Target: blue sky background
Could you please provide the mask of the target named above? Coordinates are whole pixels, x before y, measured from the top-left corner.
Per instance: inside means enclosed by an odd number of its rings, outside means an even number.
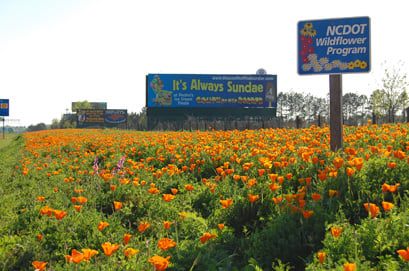
[[[328,75],[299,76],[297,72],[297,21],[332,18],[369,16],[371,20],[371,73],[345,74],[343,78],[343,91],[369,95],[380,86],[383,69],[380,63],[387,61],[388,68],[401,60],[409,65],[409,51],[407,47],[407,10],[404,1],[338,1],[276,1],[266,0],[246,1],[214,0],[200,1],[176,0],[172,1],[160,0],[143,1],[129,0],[110,1],[106,0],[1,0],[0,5],[0,98],[10,100],[10,125],[27,125],[43,122],[49,125],[54,118],[60,119],[62,114],[70,111],[72,101],[108,102],[108,109],[126,109],[130,112],[139,112],[145,104],[145,75],[150,73],[225,74],[253,74],[260,68],[264,68],[268,73],[277,75],[278,93],[292,91],[308,93],[318,96],[325,96],[329,91]]]

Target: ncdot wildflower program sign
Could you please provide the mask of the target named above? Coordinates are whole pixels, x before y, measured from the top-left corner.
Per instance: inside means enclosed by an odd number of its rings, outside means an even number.
[[[310,74],[353,73],[360,72],[370,72],[370,17],[355,17],[353,18],[345,18],[335,19],[317,20],[299,21],[297,30],[298,44],[298,71],[299,75]]]

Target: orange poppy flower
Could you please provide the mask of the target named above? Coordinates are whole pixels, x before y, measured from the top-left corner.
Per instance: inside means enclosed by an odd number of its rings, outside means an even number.
[[[67,212],[58,210],[54,210],[54,216],[55,216],[57,220],[61,220],[63,218],[67,215]]]
[[[248,194],[249,201],[252,203],[254,203],[259,197],[259,195],[256,195]]]
[[[224,224],[218,224],[218,228],[221,230],[219,231],[223,231],[224,227],[225,227]]]
[[[91,249],[82,249],[84,259],[87,260],[88,260],[93,256],[99,253],[98,251]]]
[[[84,254],[80,252],[75,249],[72,249],[71,255],[65,255],[65,257],[68,262],[72,262],[76,264],[80,263],[81,261],[85,260]]]
[[[116,188],[116,185],[110,185],[110,188],[112,192],[114,192]]]
[[[334,165],[336,169],[337,169],[341,168],[344,162],[343,158],[336,157],[333,162]]]
[[[322,182],[326,180],[327,176],[325,169],[324,171],[318,170],[319,174],[318,173],[318,177]]]
[[[247,188],[251,187],[255,186],[253,185],[257,183],[257,182],[255,178],[251,179],[249,179],[247,184]]]
[[[149,188],[148,190],[151,194],[155,194],[159,193],[159,190],[157,188],[153,187]]]
[[[354,271],[354,270],[356,266],[356,264],[354,263],[345,263],[344,266],[344,271]]]
[[[338,237],[340,234],[343,228],[344,227],[339,227],[338,229],[334,227],[331,227],[331,233],[334,237]]]
[[[274,197],[272,198],[275,203],[277,204],[281,203],[281,202],[283,198],[281,197]]]
[[[39,202],[41,202],[45,200],[45,197],[43,196],[37,196],[38,203]]]
[[[125,245],[129,243],[130,239],[132,236],[133,235],[128,234],[124,234],[124,243]]]
[[[313,210],[302,210],[302,213],[305,219],[309,219],[314,212]]]
[[[48,262],[35,261],[33,262],[32,263],[32,264],[36,270],[42,271],[46,269],[46,264],[47,266]]]
[[[389,202],[382,201],[382,206],[385,211],[390,211],[394,206],[394,204]]]
[[[400,256],[406,261],[409,261],[409,247],[407,247],[406,250],[402,249],[397,251]]]
[[[316,202],[321,198],[321,194],[315,193],[312,194],[312,199]]]
[[[210,239],[217,237],[217,235],[215,234],[208,233],[204,233],[200,239],[202,244],[203,244]]]
[[[288,203],[289,201],[289,203],[292,202],[296,197],[296,196],[292,194],[287,194],[285,195],[284,195]]]
[[[174,188],[172,190],[171,188],[171,192],[174,196],[175,195],[178,193],[178,189]]]
[[[318,252],[318,258],[320,263],[323,264],[325,260],[326,254],[325,252]]]
[[[100,230],[101,231],[109,225],[109,223],[100,221],[98,227],[97,225],[98,230]]]
[[[392,162],[388,162],[389,168],[392,169],[396,167],[397,163]]]
[[[278,186],[277,183],[271,183],[273,184],[269,184],[268,187],[272,190],[270,191],[274,192],[278,189],[282,187],[283,186]]]
[[[170,228],[171,224],[172,223],[168,221],[164,221],[164,226],[165,230],[168,230]]]
[[[165,258],[156,255],[147,260],[155,267],[155,270],[160,271],[161,271],[165,270],[168,266],[170,262],[169,263],[170,257],[169,255],[167,258]]]
[[[54,211],[54,210],[49,207],[49,206],[45,206],[41,209],[40,210],[40,211],[42,215],[46,214],[50,217]]]
[[[84,206],[81,205],[74,205],[74,207],[78,213],[82,208]]]
[[[71,200],[73,204],[77,201],[77,197],[72,197]]]
[[[173,247],[176,246],[176,241],[175,243],[173,239],[163,238],[158,241],[158,248],[162,250],[168,250],[168,249]]]
[[[145,231],[146,229],[150,227],[150,224],[147,222],[141,222],[138,228],[139,232],[141,232],[141,233]]]
[[[284,180],[284,176],[278,176],[277,179],[280,184],[282,184]]]
[[[307,177],[306,176],[305,181],[307,185],[308,186],[312,185],[311,184],[312,177]]]
[[[354,161],[356,169],[359,171],[362,169],[364,163],[363,158],[355,158]]]
[[[131,257],[136,255],[139,251],[138,249],[128,248],[124,250],[125,256],[129,259]]]
[[[188,191],[192,191],[193,190],[193,186],[191,184],[187,184],[186,186],[185,184],[185,189]]]
[[[376,204],[370,203],[364,203],[364,206],[367,211],[370,212],[371,216],[372,217],[376,217],[378,213],[379,209],[379,208]]]
[[[38,239],[38,243],[39,242],[42,240],[43,236],[42,234],[38,234],[37,241]]]
[[[114,201],[114,206],[115,210],[117,210],[121,208],[122,208],[123,205],[122,202]]]
[[[346,171],[347,175],[347,176],[351,176],[355,173],[355,169],[351,168],[352,167],[347,167]]]
[[[232,199],[229,199],[225,200],[220,200],[220,202],[222,205],[222,209],[224,209],[230,206],[233,202],[233,201]]]
[[[171,194],[163,194],[163,200],[167,202],[169,202],[174,199],[175,196]]]
[[[339,194],[339,191],[335,190],[331,190],[330,188],[329,192],[329,196],[331,197],[335,197],[334,196]]]
[[[108,256],[110,256],[122,245],[118,244],[112,244],[109,242],[107,242],[101,245],[104,251],[104,253]]]
[[[396,192],[396,191],[398,187],[399,185],[400,187],[400,183],[395,184],[397,185],[389,185],[389,186],[388,190],[392,193]]]
[[[87,203],[87,198],[80,196],[81,197],[77,197],[78,202],[81,204],[85,203],[86,201]]]
[[[269,177],[272,182],[275,182],[278,177],[278,174],[270,174],[268,175]]]
[[[385,183],[382,185],[382,192],[384,193],[388,191],[390,187],[391,186]]]

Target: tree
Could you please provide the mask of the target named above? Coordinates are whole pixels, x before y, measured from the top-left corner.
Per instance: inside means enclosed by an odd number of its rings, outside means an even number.
[[[80,109],[93,109],[93,107],[91,103],[86,100],[85,100],[81,102],[76,102],[73,107],[72,110],[73,112],[77,112]]]
[[[137,113],[131,112],[133,113],[128,114],[128,129],[143,130],[147,129],[147,111],[146,107],[143,107],[141,111],[142,112]]]
[[[363,119],[365,114],[365,106],[367,102],[367,98],[366,95],[360,95],[353,93],[347,93],[343,95],[342,102],[342,107],[344,123],[348,125],[358,125],[359,118],[361,118],[361,122],[363,123]]]
[[[43,123],[39,123],[36,125],[32,125],[28,126],[27,131],[30,132],[36,131],[47,130],[47,126]]]
[[[374,91],[370,99],[371,104],[375,114],[379,116],[387,116],[388,122],[395,122],[395,116],[396,112],[400,109],[404,110],[408,106],[409,102],[409,98],[406,89],[407,85],[408,87],[407,74],[402,71],[403,62],[399,62],[397,66],[393,66],[392,69],[385,68],[385,73],[382,79],[382,88]]]
[[[60,123],[58,119],[55,118],[52,120],[51,129],[59,129],[60,127]]]

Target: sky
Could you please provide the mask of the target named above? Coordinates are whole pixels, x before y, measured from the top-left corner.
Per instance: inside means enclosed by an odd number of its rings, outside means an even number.
[[[349,1],[283,1],[261,0],[250,1],[210,0],[152,0],[146,1],[125,0],[0,0],[0,99],[9,99],[9,114],[5,123],[14,126],[28,126],[40,123],[51,124],[53,119],[61,119],[62,114],[71,112],[71,103],[77,101],[106,102],[109,109],[127,109],[128,113],[139,112],[145,105],[146,75],[152,73],[191,74],[254,74],[262,67],[269,74],[277,75],[277,93],[293,91],[324,97],[329,93],[329,75],[299,75],[297,71],[297,25],[298,21],[351,17],[370,17],[371,39],[371,72],[342,74],[342,90],[344,94],[350,92],[369,96],[376,89],[380,88],[385,69],[398,65],[399,61],[405,63],[403,72],[407,72],[409,53],[407,42],[407,11],[405,1]]]

